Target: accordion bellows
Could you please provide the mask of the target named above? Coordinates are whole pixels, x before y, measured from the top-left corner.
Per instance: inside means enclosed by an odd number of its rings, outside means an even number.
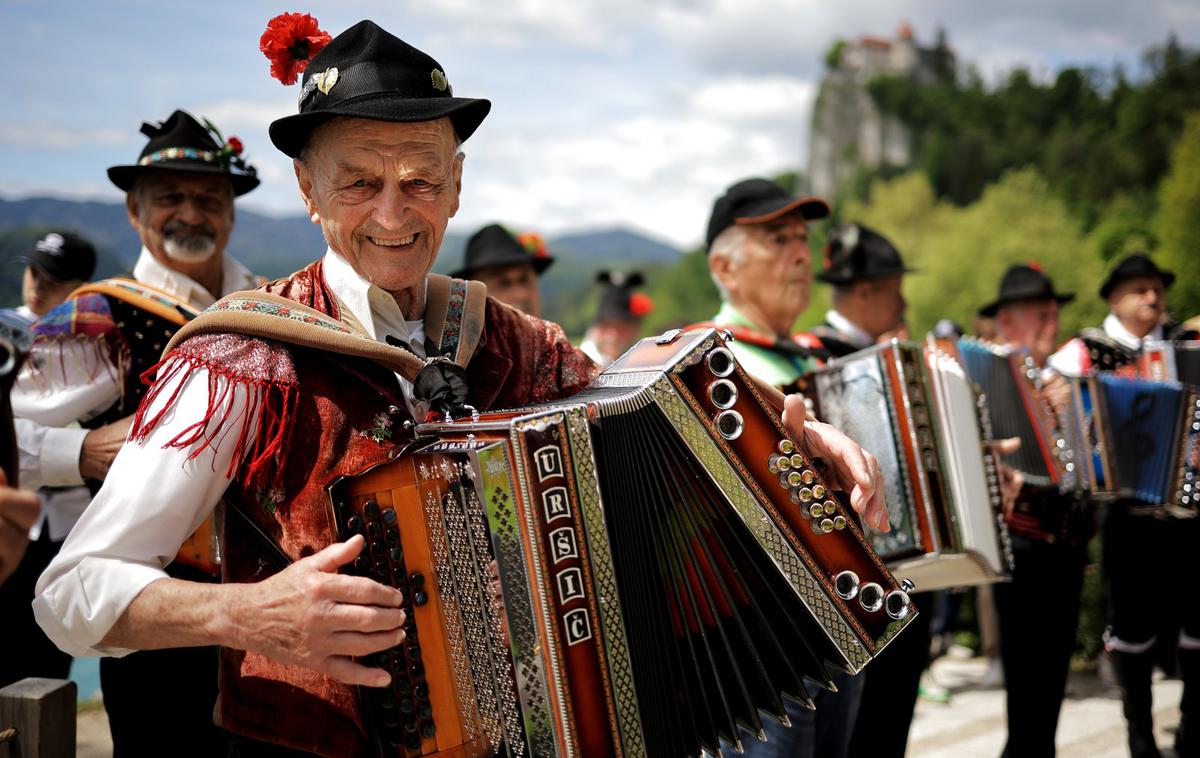
[[[740,746],[744,734],[761,736],[763,713],[785,721],[784,697],[810,705],[812,687],[831,687],[830,670],[860,671],[917,614],[906,593],[872,551],[852,516],[829,489],[712,329],[642,340],[581,394],[557,403],[418,427],[419,437],[392,462],[331,486],[331,503],[344,534],[366,533],[369,545],[352,570],[404,589],[410,617],[406,643],[366,660],[394,673],[391,687],[359,690],[370,728],[386,755],[683,756]]]

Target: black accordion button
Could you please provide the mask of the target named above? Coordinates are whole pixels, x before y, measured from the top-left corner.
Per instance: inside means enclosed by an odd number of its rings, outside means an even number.
[[[388,508],[382,512],[382,519],[386,524],[391,525],[396,523],[397,519],[396,511],[392,508]]]
[[[409,660],[416,661],[420,659],[420,649],[419,645],[415,644],[410,644],[407,649],[407,655]]]
[[[421,725],[420,730],[421,736],[426,739],[434,738],[436,732],[432,721],[429,721]]]
[[[367,536],[369,541],[374,541],[379,540],[382,534],[382,529],[378,522],[371,522],[367,524]]]
[[[415,590],[412,594],[412,601],[415,606],[421,607],[428,603],[428,594],[422,590]]]
[[[418,572],[413,572],[409,577],[409,582],[414,590],[423,588],[425,583],[425,579],[424,575]]]
[[[381,511],[377,502],[373,500],[368,500],[364,505],[364,512],[367,517],[372,520],[380,518]]]
[[[355,569],[361,574],[367,574],[371,568],[371,561],[365,556],[361,555],[355,559],[354,564]]]
[[[427,703],[421,706],[419,710],[418,714],[421,719],[427,719],[431,718],[432,712],[431,706]]]
[[[406,748],[411,751],[417,751],[421,749],[421,741],[420,737],[413,735],[408,738],[405,742]]]
[[[347,527],[350,532],[354,534],[361,534],[363,530],[363,522],[361,518],[357,516],[351,516],[347,521]]]
[[[385,533],[385,540],[389,546],[398,546],[400,543],[400,537],[398,529],[393,526],[387,526]]]
[[[415,679],[423,679],[425,672],[425,668],[422,662],[416,661],[411,664],[409,671],[410,675]]]
[[[404,731],[411,734],[416,734],[418,730],[418,724],[416,719],[411,717],[404,720],[403,727]]]
[[[428,695],[428,689],[427,685],[423,683],[419,683],[413,687],[413,695],[420,699],[425,699]]]
[[[410,698],[401,698],[398,705],[400,712],[407,715],[412,714],[415,708],[414,701]]]
[[[403,559],[403,552],[401,548],[397,546],[389,548],[388,556],[391,561],[395,563],[400,563]]]

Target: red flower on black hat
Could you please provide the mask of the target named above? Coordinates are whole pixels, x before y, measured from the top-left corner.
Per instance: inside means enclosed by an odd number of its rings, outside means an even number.
[[[244,146],[241,140],[237,137],[232,135],[228,138],[227,143],[235,155],[241,155],[244,149]]]
[[[1037,261],[1031,260],[1027,262],[1027,266],[1035,271],[1039,272],[1043,272],[1043,266]]]
[[[651,298],[646,294],[639,292],[635,292],[630,295],[629,304],[629,310],[635,317],[643,317],[652,312],[654,306]]]
[[[305,70],[309,60],[328,44],[332,38],[329,34],[319,29],[317,20],[309,14],[295,13],[283,13],[270,20],[266,29],[260,39],[260,49],[271,63],[271,75],[285,85],[295,84],[299,74]]]
[[[524,232],[517,236],[517,240],[534,258],[546,258],[549,254],[545,241],[541,236],[535,232]]]

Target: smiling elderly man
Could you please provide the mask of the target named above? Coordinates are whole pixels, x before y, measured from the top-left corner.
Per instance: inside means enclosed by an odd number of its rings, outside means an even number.
[[[236,755],[277,755],[308,751],[327,756],[365,755],[380,736],[367,723],[352,685],[384,686],[389,674],[351,659],[394,647],[405,639],[401,592],[371,580],[337,573],[364,548],[361,535],[337,544],[329,537],[327,486],[340,476],[360,472],[397,454],[401,424],[424,413],[411,383],[375,362],[233,333],[212,333],[189,337],[168,355],[128,442],[116,460],[106,485],[42,580],[36,606],[39,620],[58,644],[77,654],[121,655],[132,649],[221,644],[220,724],[234,734]],[[439,63],[367,20],[342,33],[308,63],[299,114],[277,120],[270,129],[274,144],[294,159],[299,190],[313,221],[320,224],[330,247],[322,259],[264,289],[318,310],[367,337],[425,352],[428,317],[438,309],[433,284],[449,280],[428,277],[449,220],[457,212],[464,160],[458,145],[472,134],[490,109],[489,101],[454,97]],[[569,344],[560,328],[488,299],[478,345],[465,368],[470,402],[478,408],[512,407],[569,396],[589,384],[597,369]],[[162,562],[225,495],[227,504],[223,535],[224,583],[215,587],[165,577]],[[815,453],[834,463],[873,517],[881,511],[864,454],[844,437],[820,425],[805,427],[793,401],[791,430]]]

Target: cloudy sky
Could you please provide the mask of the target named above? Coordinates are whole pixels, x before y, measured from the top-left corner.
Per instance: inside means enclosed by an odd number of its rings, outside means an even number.
[[[0,0],[0,20],[8,50],[0,115],[0,197],[40,195],[116,200],[121,196],[104,178],[107,165],[133,162],[145,141],[137,130],[143,120],[161,120],[177,107],[208,116],[228,134],[241,137],[265,184],[242,201],[246,207],[282,216],[300,213],[290,163],[268,143],[267,123],[294,110],[298,89],[272,80],[256,42],[269,18],[282,10],[311,12],[332,35],[367,17],[439,60],[457,94],[491,98],[492,114],[468,143],[462,208],[451,229],[466,233],[492,220],[548,232],[622,224],[687,247],[699,243],[713,196],[741,177],[802,168],[807,160],[808,124],[825,52],[836,37],[892,36],[903,21],[911,23],[919,42],[930,42],[941,25],[959,56],[992,77],[1021,64],[1046,77],[1065,64],[1109,66],[1120,61],[1136,74],[1141,51],[1174,33],[1187,46],[1200,46],[1200,2],[1191,0],[1010,0],[1006,3],[935,0],[813,2],[809,0],[341,0],[291,5],[251,0],[228,2]]]

